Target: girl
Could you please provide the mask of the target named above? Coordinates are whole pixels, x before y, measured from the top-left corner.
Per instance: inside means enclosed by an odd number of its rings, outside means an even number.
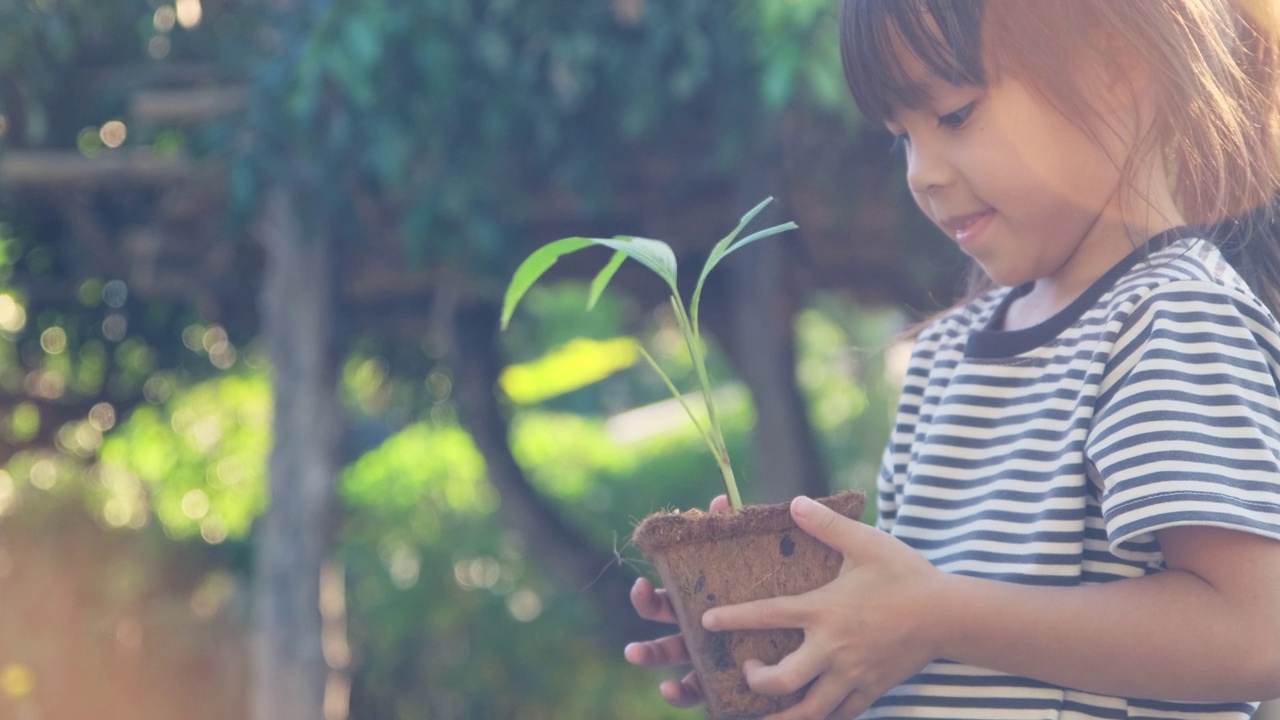
[[[1111,0],[843,0],[842,43],[850,89],[866,118],[885,123],[907,155],[907,181],[920,209],[969,254],[983,275],[968,298],[918,334],[879,483],[879,531],[847,520],[802,497],[791,504],[798,525],[846,556],[839,578],[814,592],[710,610],[701,620],[711,630],[802,627],[803,646],[774,666],[747,662],[746,679],[758,693],[787,693],[808,686],[804,701],[772,719],[873,717],[993,718],[1247,718],[1258,700],[1280,696],[1280,324],[1280,238],[1269,235],[1280,177],[1280,69],[1275,0]],[[639,665],[666,666],[688,661],[680,636],[629,645],[625,657]],[[631,597],[641,616],[673,621],[668,599],[642,578]],[[701,699],[695,677],[663,684],[667,701],[686,706]]]

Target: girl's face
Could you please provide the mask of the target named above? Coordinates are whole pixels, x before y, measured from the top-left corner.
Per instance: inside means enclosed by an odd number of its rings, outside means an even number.
[[[1088,135],[1050,105],[1045,98],[1013,78],[1005,77],[984,87],[952,85],[928,76],[919,62],[906,57],[904,66],[927,92],[927,99],[918,109],[899,108],[886,124],[905,147],[908,183],[918,206],[999,284],[1009,286],[1037,281],[1037,292],[1049,287],[1068,301],[1114,265],[1146,237],[1175,223],[1152,223],[1150,215],[1122,206],[1122,168],[1135,136],[1133,114],[1119,110],[1103,119],[1102,141]]]

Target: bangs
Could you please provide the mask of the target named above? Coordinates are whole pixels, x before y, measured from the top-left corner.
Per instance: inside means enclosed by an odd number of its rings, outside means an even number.
[[[928,95],[918,79],[909,75],[902,61],[906,52],[914,56],[931,76],[953,85],[986,86],[986,74],[983,62],[981,30],[984,0],[844,0],[841,17],[841,53],[846,82],[859,109],[868,120],[880,124],[893,116],[895,108],[919,109],[928,101]]]

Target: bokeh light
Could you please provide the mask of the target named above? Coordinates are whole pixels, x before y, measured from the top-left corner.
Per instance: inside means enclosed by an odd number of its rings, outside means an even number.
[[[166,4],[161,6],[156,9],[153,15],[153,25],[156,30],[161,33],[169,33],[173,28],[177,18],[177,14],[174,6]]]
[[[67,335],[64,329],[57,326],[53,326],[42,332],[40,339],[40,343],[43,350],[47,353],[53,355],[58,355],[65,351],[67,346]]]
[[[27,666],[20,663],[10,663],[0,670],[0,688],[7,697],[15,700],[24,698],[31,694],[35,686],[35,678],[33,673]]]
[[[104,284],[102,290],[102,299],[109,307],[117,309],[122,308],[126,303],[128,296],[128,287],[122,280],[114,279]]]
[[[0,294],[0,331],[15,333],[21,331],[25,326],[27,319],[25,308],[10,294]]]
[[[167,57],[170,51],[171,47],[170,39],[164,35],[157,35],[149,40],[147,48],[149,56],[157,60]]]
[[[127,137],[127,127],[122,121],[116,120],[110,120],[99,128],[99,136],[103,144],[109,148],[118,148],[123,145]]]
[[[6,515],[16,506],[17,500],[17,492],[11,475],[5,469],[0,469],[0,516]]]
[[[203,15],[203,10],[200,0],[177,0],[175,10],[177,22],[185,29],[189,29],[193,28],[199,24]]]
[[[530,622],[536,619],[542,613],[543,605],[541,597],[533,590],[525,588],[517,591],[508,597],[507,604],[508,610],[514,619],[521,622]]]
[[[116,415],[114,407],[109,402],[99,402],[92,407],[88,415],[88,419],[92,426],[101,432],[105,432],[111,429],[116,424]]]

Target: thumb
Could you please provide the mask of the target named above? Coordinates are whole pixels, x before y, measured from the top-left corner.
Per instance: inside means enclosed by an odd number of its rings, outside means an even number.
[[[805,532],[826,545],[838,551],[847,558],[851,559],[865,553],[868,542],[874,542],[879,531],[857,520],[846,517],[825,505],[805,496],[798,496],[791,502],[790,511],[798,526]]]

